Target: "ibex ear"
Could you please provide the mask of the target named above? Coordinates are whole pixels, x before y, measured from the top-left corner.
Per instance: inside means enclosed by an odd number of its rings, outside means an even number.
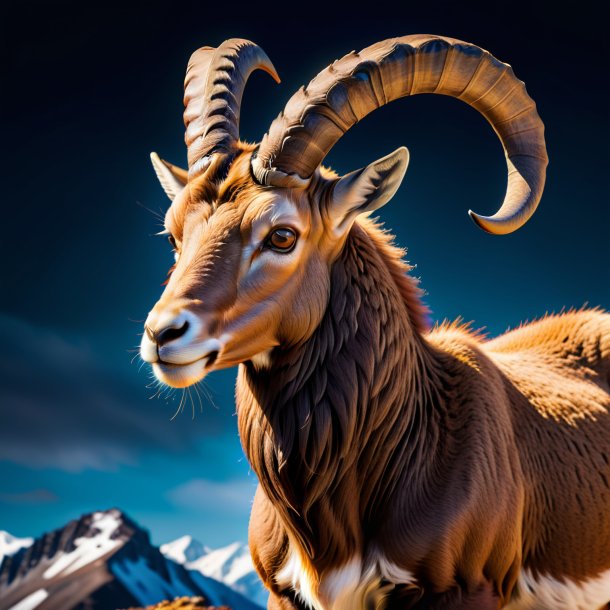
[[[357,215],[366,212],[371,212],[383,206],[393,197],[400,185],[405,175],[409,160],[409,153],[406,147],[401,147],[392,153],[378,160],[363,168],[345,175],[336,182],[328,209],[329,214],[338,233],[342,233],[350,228]]]
[[[172,202],[177,194],[181,191],[188,180],[188,173],[187,171],[165,161],[160,158],[154,151],[150,156],[153,167],[163,189]]]

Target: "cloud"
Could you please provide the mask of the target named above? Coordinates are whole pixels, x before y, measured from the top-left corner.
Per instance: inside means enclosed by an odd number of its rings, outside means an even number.
[[[203,416],[193,423],[190,416],[169,421],[177,405],[148,400],[152,391],[145,389],[146,381],[136,375],[136,366],[126,373],[119,358],[124,354],[118,347],[114,361],[104,358],[100,351],[81,337],[69,337],[48,329],[38,328],[22,320],[0,314],[0,459],[36,468],[57,468],[70,472],[80,472],[86,469],[113,470],[122,465],[136,465],[143,450],[195,455],[200,439],[224,433],[236,424],[231,418],[232,411],[207,409]]]
[[[222,482],[203,479],[193,479],[167,492],[166,497],[175,507],[199,510],[217,510],[238,514],[249,514],[251,505],[256,489],[256,483],[254,479],[249,480],[237,479]]]
[[[13,504],[32,504],[37,505],[57,502],[59,498],[55,493],[47,489],[35,489],[27,492],[11,493],[0,493],[0,503]]]

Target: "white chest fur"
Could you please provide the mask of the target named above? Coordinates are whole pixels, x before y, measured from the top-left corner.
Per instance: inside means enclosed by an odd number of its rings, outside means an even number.
[[[594,577],[579,582],[569,579],[559,579],[549,576],[539,575],[535,579],[529,570],[523,570],[520,575],[518,583],[519,591],[518,596],[506,606],[504,610],[599,610],[610,602],[610,569]]]
[[[317,585],[312,577],[305,568],[297,552],[291,549],[287,560],[276,576],[276,582],[282,587],[291,588],[297,592],[301,600],[314,610],[358,610],[366,608],[382,609],[384,596],[397,584],[414,584],[414,578],[410,572],[403,570],[380,555],[364,565],[359,556],[354,557],[347,563],[324,574]],[[391,584],[382,584],[382,578],[385,582]]]
[[[313,610],[359,610],[363,608],[383,608],[383,597],[394,584],[416,584],[413,576],[409,571],[403,570],[380,555],[364,566],[360,557],[355,557],[341,567],[331,570],[322,577],[318,586],[303,565],[298,554],[292,549],[287,560],[276,576],[276,582],[282,587],[291,588],[297,592],[302,601]],[[610,570],[581,582],[539,575],[535,579],[529,570],[523,570],[518,581],[518,595],[503,610],[599,610],[610,601]],[[382,579],[391,585],[382,585]]]

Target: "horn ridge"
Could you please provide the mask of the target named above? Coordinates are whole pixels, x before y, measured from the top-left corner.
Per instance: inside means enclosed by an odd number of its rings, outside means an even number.
[[[193,53],[189,61],[185,78],[184,92],[184,103],[185,141],[188,151],[189,176],[192,177],[201,173],[201,159],[214,153],[231,154],[239,138],[239,129],[240,107],[246,83],[252,72],[258,69],[268,72],[278,83],[280,79],[273,65],[263,50],[257,45],[247,40],[235,38],[223,42],[218,48],[202,47]]]
[[[430,35],[416,35],[390,39],[377,43],[357,53],[352,52],[337,60],[297,91],[263,137],[257,157],[253,161],[253,174],[268,181],[279,180],[284,186],[292,175],[294,185],[307,182],[333,146],[350,127],[374,110],[398,98],[423,93],[435,93],[461,99],[483,114],[499,137],[506,153],[509,176],[505,200],[497,213],[490,217],[471,214],[479,226],[492,233],[505,233],[513,231],[526,222],[537,207],[544,186],[547,158],[543,124],[523,82],[516,78],[510,65],[503,63],[478,46],[452,38]]]

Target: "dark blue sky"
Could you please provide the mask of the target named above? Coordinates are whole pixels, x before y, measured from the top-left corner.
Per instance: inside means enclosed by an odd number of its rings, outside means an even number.
[[[4,8],[2,79],[2,286],[0,304],[0,527],[19,535],[35,535],[89,510],[118,505],[150,529],[157,543],[189,532],[211,546],[245,538],[250,501],[256,483],[238,444],[233,399],[234,370],[213,374],[205,381],[215,407],[208,398],[193,422],[190,409],[170,422],[181,394],[154,400],[148,371],[130,363],[144,317],[158,296],[172,257],[166,240],[151,236],[159,230],[156,218],[142,207],[163,211],[168,203],[148,163],[150,150],[183,166],[182,82],[188,57],[195,48],[238,36],[254,40],[266,50],[284,80],[279,87],[264,75],[253,75],[243,100],[242,137],[257,141],[293,92],[338,56],[388,37],[421,32],[444,34],[476,43],[512,65],[518,77],[525,81],[545,123],[550,160],[546,191],[537,214],[521,231],[506,237],[492,237],[476,229],[465,213],[469,207],[480,213],[494,212],[505,191],[505,164],[500,144],[485,120],[469,107],[449,98],[424,96],[398,101],[366,118],[334,148],[327,161],[340,172],[351,171],[405,144],[412,154],[405,183],[381,215],[415,263],[435,320],[460,316],[495,335],[525,319],[585,303],[610,307],[609,249],[610,203],[608,180],[608,35],[592,4],[580,3],[561,15],[539,3],[468,5],[438,2],[430,7],[408,5],[398,12],[387,4],[374,2],[366,13],[337,5],[252,3],[242,9],[235,2],[133,2],[120,5],[59,2]]]

